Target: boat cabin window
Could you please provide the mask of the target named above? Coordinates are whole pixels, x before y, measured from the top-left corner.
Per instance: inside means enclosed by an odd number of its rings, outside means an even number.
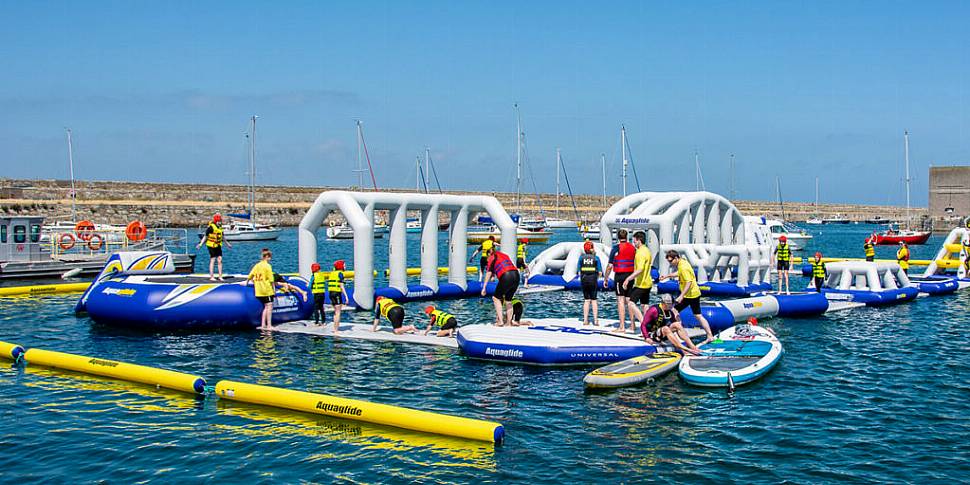
[[[30,227],[30,243],[36,243],[40,242],[41,234],[41,225],[37,224],[32,224]]]
[[[5,243],[7,242],[7,238],[8,228],[6,225],[2,225],[1,227],[0,225],[0,243]]]
[[[13,238],[15,243],[26,243],[26,226],[22,225],[13,226]]]
[[[777,225],[772,225],[774,226],[770,226],[770,230],[773,234],[782,233],[786,232],[783,226]]]

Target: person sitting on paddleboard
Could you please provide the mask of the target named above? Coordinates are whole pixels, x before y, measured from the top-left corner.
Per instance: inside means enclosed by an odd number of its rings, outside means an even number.
[[[662,294],[660,298],[660,304],[651,306],[644,312],[643,320],[640,327],[644,340],[651,344],[659,345],[665,340],[669,341],[676,349],[685,354],[700,355],[700,351],[690,339],[680,320],[679,313],[673,309],[673,300],[670,294]]]
[[[385,318],[391,323],[394,334],[413,333],[417,330],[413,325],[403,325],[405,313],[404,308],[393,300],[383,296],[378,296],[375,301],[374,310],[374,318],[372,331],[377,332],[381,317]]]
[[[436,335],[439,337],[452,337],[457,330],[458,324],[455,316],[446,312],[439,310],[433,305],[427,305],[424,312],[429,316],[429,323],[425,331],[425,336],[434,328],[438,328]]]

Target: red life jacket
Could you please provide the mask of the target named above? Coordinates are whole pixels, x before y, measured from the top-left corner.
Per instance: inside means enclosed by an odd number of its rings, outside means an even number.
[[[515,265],[507,255],[499,251],[495,251],[489,258],[487,268],[494,274],[496,278],[500,278],[504,274],[509,271],[516,269]]]
[[[635,246],[627,242],[620,242],[617,247],[617,252],[613,262],[614,272],[619,273],[632,273],[634,270],[634,264],[636,252]]]

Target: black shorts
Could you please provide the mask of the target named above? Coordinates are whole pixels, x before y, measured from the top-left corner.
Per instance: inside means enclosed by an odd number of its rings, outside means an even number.
[[[405,313],[404,315],[404,309],[401,307],[395,307],[388,310],[386,317],[391,324],[394,329],[402,328]]]
[[[329,294],[329,298],[331,305],[342,305],[343,303],[342,292],[335,292],[331,291]]]
[[[324,293],[313,293],[314,308],[318,310],[324,306],[325,302],[325,298],[326,298]]]
[[[776,269],[779,271],[786,271],[790,270],[790,260],[788,261],[784,261],[779,260],[777,263]]]
[[[454,317],[450,317],[443,323],[439,329],[440,330],[448,330],[453,329],[458,327],[457,322],[455,318]]]
[[[650,296],[650,288],[641,288],[633,287],[629,294],[629,297],[632,302],[636,304],[648,305]]]
[[[598,291],[598,282],[594,279],[582,279],[581,286],[584,300],[596,300]]]
[[[518,287],[520,278],[519,271],[511,270],[505,273],[498,279],[493,296],[506,302],[510,301],[514,296]]]
[[[207,246],[208,251],[210,258],[222,257],[222,246],[212,247]]]
[[[265,304],[273,302],[274,298],[274,296],[258,296],[256,297],[262,304],[266,305]]]
[[[680,302],[675,305],[675,309],[679,312],[685,308],[690,307],[693,314],[697,315],[701,314],[700,297],[692,298],[685,298]]]
[[[526,269],[527,265],[524,259],[522,258],[517,258],[516,265],[517,268],[521,270],[522,269]]]
[[[524,312],[524,304],[520,303],[512,305],[513,315],[513,319],[512,317],[513,322],[520,322],[522,316]]]
[[[875,256],[866,256],[865,260],[868,262],[873,262]]]
[[[634,283],[632,281],[624,288],[623,283],[633,272],[624,272],[622,273],[615,273],[614,276],[615,288],[617,296],[621,296],[625,297],[629,295],[630,290],[631,290]]]
[[[487,257],[481,257],[480,260],[480,270],[483,275],[485,274],[487,263]]]

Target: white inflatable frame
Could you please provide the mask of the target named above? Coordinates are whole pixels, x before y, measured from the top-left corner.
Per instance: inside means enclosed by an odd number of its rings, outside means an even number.
[[[771,237],[763,241],[764,236],[728,199],[710,192],[642,192],[624,197],[608,209],[601,219],[601,242],[606,248],[613,245],[613,230],[623,228],[629,231],[644,230],[647,235],[647,245],[655,256],[655,264],[661,274],[672,272],[663,254],[668,250],[678,251],[695,269],[699,283],[728,281],[733,280],[732,270],[736,269],[738,286],[770,282]]]
[[[361,308],[372,309],[374,296],[374,210],[389,210],[389,286],[407,293],[407,263],[406,224],[408,211],[419,211],[422,224],[421,249],[421,284],[438,291],[438,262],[439,212],[450,212],[451,222],[448,233],[449,241],[449,282],[467,289],[467,228],[471,219],[480,212],[488,213],[500,229],[503,241],[512,241],[498,245],[501,251],[511,257],[515,255],[517,226],[496,198],[489,196],[462,196],[456,195],[378,192],[325,191],[318,196],[301,221],[299,228],[299,272],[305,279],[311,276],[311,264],[317,261],[317,231],[332,210],[340,211],[354,232],[353,239],[354,299]]]
[[[826,287],[834,289],[845,290],[878,291],[899,289],[903,287],[914,286],[909,279],[907,274],[903,271],[897,263],[889,262],[846,261],[827,263],[826,267],[828,273],[825,283]]]

